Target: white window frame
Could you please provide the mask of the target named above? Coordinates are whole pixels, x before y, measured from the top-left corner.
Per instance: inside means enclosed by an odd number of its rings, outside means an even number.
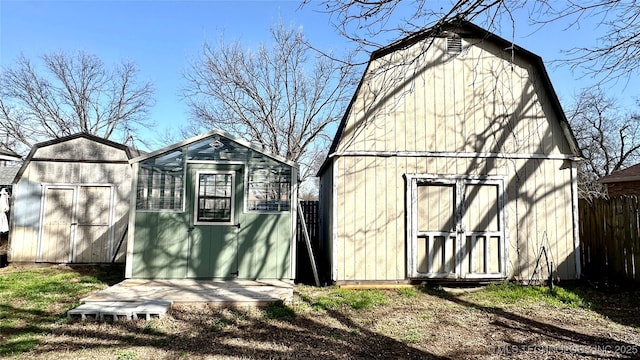
[[[139,174],[140,170],[140,165],[142,162],[133,164],[138,168],[134,170],[134,180],[132,184],[135,187],[131,190],[134,194],[134,200],[136,200],[132,202],[132,208],[135,209],[135,212],[146,213],[160,213],[164,212],[169,213],[181,213],[185,212],[186,196],[186,189],[187,183],[186,178],[188,175],[186,170],[187,166],[183,166],[182,175],[181,197],[180,206],[172,209],[167,208],[159,209],[161,208],[153,209],[142,209],[137,207],[137,201],[139,200],[138,193],[138,184],[140,176]],[[149,191],[149,188],[145,187],[144,191]]]
[[[195,174],[195,183],[193,197],[193,225],[208,225],[212,226],[221,225],[233,225],[235,220],[236,185],[235,180],[236,173],[233,171],[200,170],[199,170]],[[231,175],[231,206],[230,221],[198,221],[199,200],[200,178],[202,174],[207,175]]]
[[[270,210],[250,209],[249,202],[250,192],[251,190],[249,177],[253,166],[247,163],[246,167],[244,183],[245,187],[245,191],[243,204],[245,213],[273,214],[281,214],[285,213],[292,212],[295,207],[293,200],[293,194],[295,182],[294,179],[294,173],[293,169],[290,169],[289,189],[289,206],[286,208],[282,208],[282,210]]]

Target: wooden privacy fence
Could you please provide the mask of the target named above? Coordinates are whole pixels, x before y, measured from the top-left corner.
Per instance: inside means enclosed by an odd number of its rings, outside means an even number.
[[[323,268],[323,262],[318,258],[319,230],[319,201],[300,201],[300,205],[305,218],[308,233],[313,251],[316,257],[316,266],[320,272]],[[301,221],[298,218],[297,239],[298,244],[297,249],[297,261],[296,282],[300,283],[313,284],[313,279],[312,267],[304,241]]]
[[[629,280],[640,281],[640,200],[634,196],[623,196],[606,199],[580,200],[579,205],[580,234],[582,267],[583,274],[589,278],[595,279],[606,278],[613,280]]]
[[[318,243],[319,223],[319,201],[300,201],[301,206],[304,214],[308,232],[311,241],[314,245]],[[298,221],[298,229],[297,233],[298,241],[303,241],[301,233],[302,233],[301,223],[302,222]]]

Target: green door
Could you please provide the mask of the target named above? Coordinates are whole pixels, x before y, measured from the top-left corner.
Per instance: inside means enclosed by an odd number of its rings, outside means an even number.
[[[190,211],[188,264],[187,276],[191,278],[234,278],[238,276],[238,237],[241,212],[242,196],[242,168],[209,164],[188,164],[188,180],[187,187],[189,191],[187,199],[187,210]]]

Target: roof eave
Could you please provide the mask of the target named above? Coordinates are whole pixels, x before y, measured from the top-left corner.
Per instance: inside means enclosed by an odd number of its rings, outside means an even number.
[[[636,176],[619,177],[607,178],[603,178],[597,181],[604,184],[614,183],[627,182],[636,181],[640,181],[640,175],[634,175]]]

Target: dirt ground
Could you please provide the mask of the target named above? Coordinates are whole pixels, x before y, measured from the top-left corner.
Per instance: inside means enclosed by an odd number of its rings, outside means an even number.
[[[287,307],[224,309],[190,305],[175,306],[165,318],[148,321],[125,321],[112,323],[70,322],[63,321],[49,328],[37,348],[17,357],[21,359],[496,359],[500,358],[531,359],[565,359],[640,358],[640,315],[637,301],[613,301],[607,292],[595,292],[592,306],[568,308],[539,303],[498,306],[474,298],[472,293],[453,294],[442,290],[432,290],[410,293],[394,290],[384,290],[389,303],[358,310],[347,306],[336,308],[320,306],[318,299],[332,290],[298,286],[294,302]]]

